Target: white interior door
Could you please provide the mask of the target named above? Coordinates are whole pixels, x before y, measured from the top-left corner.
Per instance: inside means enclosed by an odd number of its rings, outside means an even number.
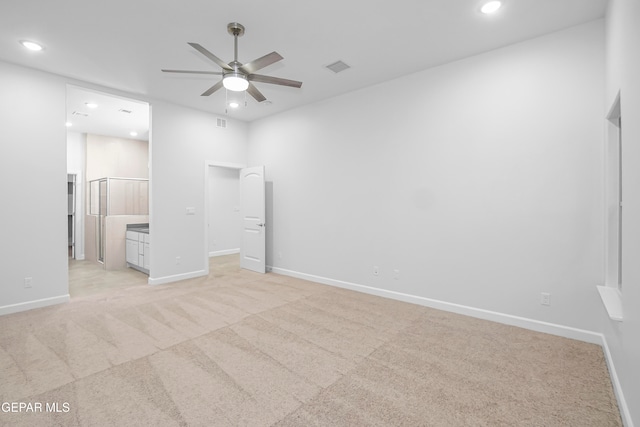
[[[242,221],[242,237],[240,253],[240,267],[261,273],[265,273],[265,255],[266,251],[265,232],[265,191],[264,166],[258,166],[249,168],[241,169],[240,174],[240,209]]]

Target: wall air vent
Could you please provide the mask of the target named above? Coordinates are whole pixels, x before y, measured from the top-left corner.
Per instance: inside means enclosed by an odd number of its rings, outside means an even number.
[[[89,116],[89,114],[82,112],[77,111],[73,111],[72,114],[72,115],[76,116],[87,117]]]
[[[226,128],[227,124],[225,119],[219,118],[217,118],[217,127],[222,128]]]
[[[340,60],[326,66],[326,68],[332,71],[337,74],[338,73],[348,69],[351,68],[349,65]]]
[[[123,113],[130,114],[133,112],[131,110],[123,109],[119,109],[118,111]]]

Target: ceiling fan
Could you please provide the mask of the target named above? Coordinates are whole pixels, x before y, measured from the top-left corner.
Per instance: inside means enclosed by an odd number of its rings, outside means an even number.
[[[281,78],[257,74],[255,72],[272,64],[283,59],[281,55],[274,51],[264,56],[245,64],[238,62],[238,38],[244,34],[245,30],[244,26],[235,22],[227,24],[227,30],[234,38],[234,61],[226,63],[199,44],[190,42],[188,44],[209,59],[222,68],[222,72],[208,71],[176,70],[166,69],[162,69],[161,72],[173,73],[194,74],[221,75],[223,78],[200,95],[207,97],[223,87],[232,91],[246,91],[259,102],[266,101],[265,97],[256,87],[253,82],[265,83],[298,88],[302,87],[302,82]]]

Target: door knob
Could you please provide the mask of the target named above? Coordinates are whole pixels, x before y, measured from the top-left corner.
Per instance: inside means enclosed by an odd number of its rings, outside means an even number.
[[[264,227],[265,225],[265,223],[257,223],[259,224],[255,224],[260,227]]]

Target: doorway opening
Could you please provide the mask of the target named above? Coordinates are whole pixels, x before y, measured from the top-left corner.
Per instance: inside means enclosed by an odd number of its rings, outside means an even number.
[[[239,264],[241,268],[258,272],[265,273],[266,246],[265,241],[265,200],[264,167],[246,168],[245,165],[205,161],[205,227],[207,231],[205,239],[205,264],[208,275],[209,269],[210,257],[225,256],[232,254],[239,254]]]
[[[69,233],[70,237],[69,278],[69,294],[73,297],[101,293],[110,289],[148,283],[148,275],[128,267],[126,256],[127,224],[146,225],[148,234],[149,213],[150,105],[145,102],[67,84],[67,99],[66,103],[68,198],[74,197],[73,210],[69,209],[69,216],[73,215],[73,225]]]
[[[206,223],[205,256],[205,266],[209,267],[210,263],[216,263],[220,261],[229,260],[236,262],[239,257],[241,242],[240,201],[240,186],[239,181],[240,171],[246,165],[206,161],[205,166],[205,202],[206,210],[205,219]]]

